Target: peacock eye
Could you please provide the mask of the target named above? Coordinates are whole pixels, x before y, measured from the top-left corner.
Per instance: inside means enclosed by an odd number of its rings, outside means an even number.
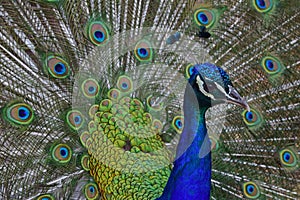
[[[117,101],[120,97],[120,90],[114,88],[110,90],[109,90],[108,94],[108,98],[110,98],[112,100]]]
[[[85,147],[87,147],[87,143],[86,145],[88,139],[90,138],[90,133],[86,131],[82,133],[81,132],[80,138],[81,144]]]
[[[147,98],[147,106],[149,110],[156,111],[160,111],[163,107],[163,103],[159,103],[155,101],[155,97],[151,95],[150,94]]]
[[[130,92],[132,89],[132,81],[129,77],[125,76],[121,76],[118,78],[117,85],[118,89],[122,92]]]
[[[245,123],[249,126],[255,126],[257,125],[262,121],[261,116],[258,112],[259,111],[257,111],[253,109],[252,109],[249,111],[245,110],[243,113],[243,119]]]
[[[49,55],[45,62],[45,67],[51,76],[55,78],[62,79],[63,79],[69,76],[70,72],[70,67],[66,60],[59,56],[55,55],[51,55],[50,57]]]
[[[149,41],[145,40],[140,40],[136,45],[134,49],[134,54],[137,59],[142,62],[147,62],[152,60],[153,58],[153,50]]]
[[[192,74],[194,73],[195,69],[194,65],[192,64],[188,64],[185,69],[186,69],[186,77],[189,79]]]
[[[92,120],[95,114],[99,109],[99,105],[97,104],[92,105],[89,109],[89,116]]]
[[[92,98],[98,95],[99,91],[99,87],[100,88],[96,80],[91,78],[90,78],[86,80],[82,83],[82,84],[81,88],[84,95],[88,98]]]
[[[280,162],[281,162],[283,166],[290,167],[295,167],[297,164],[297,157],[296,155],[291,149],[287,148],[285,149],[284,149],[279,152],[280,158]]]
[[[153,128],[157,130],[159,132],[163,129],[163,125],[161,121],[157,119],[154,119],[152,123]]]
[[[206,9],[199,9],[195,11],[194,16],[194,20],[197,25],[201,26],[205,26],[207,28],[211,27],[214,24],[215,20],[215,16],[213,12],[213,11]]]
[[[109,38],[109,31],[107,27],[103,22],[99,21],[93,21],[92,23],[91,21],[88,27],[88,35],[91,42],[95,45],[100,46],[106,44]]]
[[[182,116],[175,116],[172,121],[172,127],[177,131],[175,132],[181,133],[183,129],[184,125],[184,117]]]
[[[84,121],[83,116],[80,111],[74,110],[72,110],[68,112],[66,116],[67,122],[67,123],[73,130],[77,130],[81,128],[83,124]]]
[[[101,101],[100,104],[99,111],[108,111],[112,106],[112,101],[108,99],[105,99]]]
[[[44,194],[39,196],[35,199],[38,200],[55,200],[55,199],[52,195],[48,194]]]
[[[256,10],[260,12],[264,12],[262,13],[270,11],[273,7],[273,3],[272,1],[274,0],[253,0],[253,3]]]
[[[243,184],[243,192],[246,197],[251,199],[255,199],[259,197],[260,195],[260,191],[258,187],[254,182],[250,181]]]
[[[5,108],[6,112],[5,111],[6,115],[5,115],[7,120],[17,125],[29,125],[32,121],[34,117],[33,112],[33,111],[29,105],[24,103],[15,103]]]
[[[82,168],[86,171],[89,171],[89,159],[90,159],[88,155],[83,155],[81,158],[81,164]]]
[[[68,145],[64,144],[59,144],[54,147],[53,146],[52,153],[52,158],[56,161],[60,163],[66,163],[70,161],[72,156],[72,151],[70,147]]]
[[[262,59],[261,64],[262,67],[268,74],[273,75],[280,73],[283,69],[283,66],[279,60],[275,57],[269,56],[267,56]]]
[[[99,194],[98,188],[96,184],[94,183],[89,183],[85,185],[84,190],[85,195],[88,200],[94,200],[98,198]]]

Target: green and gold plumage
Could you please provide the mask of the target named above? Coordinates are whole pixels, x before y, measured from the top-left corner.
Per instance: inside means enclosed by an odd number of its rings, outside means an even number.
[[[176,155],[176,148],[187,118],[184,118],[183,101],[186,84],[193,73],[194,65],[209,62],[221,67],[228,73],[234,86],[248,101],[250,111],[231,105],[223,104],[212,107],[205,116],[211,143],[212,159],[211,199],[300,199],[299,149],[300,106],[299,102],[300,68],[299,50],[300,5],[298,0],[210,0],[206,1],[112,0],[105,1],[97,0],[25,0],[1,0],[0,8],[0,199],[92,199],[120,200],[141,199],[158,199],[162,194],[172,171],[174,160],[181,155]],[[197,33],[203,25],[210,34],[210,38],[197,37]],[[171,42],[166,41],[173,35]]]

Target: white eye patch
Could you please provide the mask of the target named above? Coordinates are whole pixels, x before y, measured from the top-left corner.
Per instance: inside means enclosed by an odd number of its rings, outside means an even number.
[[[196,80],[196,84],[197,82],[200,91],[206,96],[214,100],[215,100],[215,97],[211,94],[207,92],[204,88],[204,83],[201,79],[199,75],[197,75]]]

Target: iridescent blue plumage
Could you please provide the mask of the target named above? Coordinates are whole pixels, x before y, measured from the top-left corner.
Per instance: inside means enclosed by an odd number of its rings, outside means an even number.
[[[205,114],[209,107],[210,107],[216,103],[226,102],[226,94],[222,92],[226,91],[227,95],[232,95],[232,84],[226,72],[222,69],[210,63],[206,63],[194,66],[193,74],[191,76],[185,90],[184,105],[184,116],[185,122],[183,131],[177,147],[176,158],[171,174],[163,194],[158,200],[174,200],[179,198],[184,199],[200,199],[204,200],[210,198],[211,176],[211,143],[207,133],[207,130],[205,120]],[[236,98],[236,102],[243,106],[247,106],[248,105],[237,96],[231,96]],[[219,86],[223,87],[223,90],[217,87]]]

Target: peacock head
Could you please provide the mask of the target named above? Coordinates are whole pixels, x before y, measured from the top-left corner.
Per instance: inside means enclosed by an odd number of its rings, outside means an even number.
[[[248,110],[250,110],[249,106],[247,103],[246,99],[242,98],[233,86],[230,80],[228,74],[224,70],[217,66],[210,63],[206,63],[202,64],[198,64],[193,66],[190,78],[189,77],[189,82],[193,89],[199,103],[199,107],[208,108],[218,104],[225,103],[232,103],[243,107]]]

